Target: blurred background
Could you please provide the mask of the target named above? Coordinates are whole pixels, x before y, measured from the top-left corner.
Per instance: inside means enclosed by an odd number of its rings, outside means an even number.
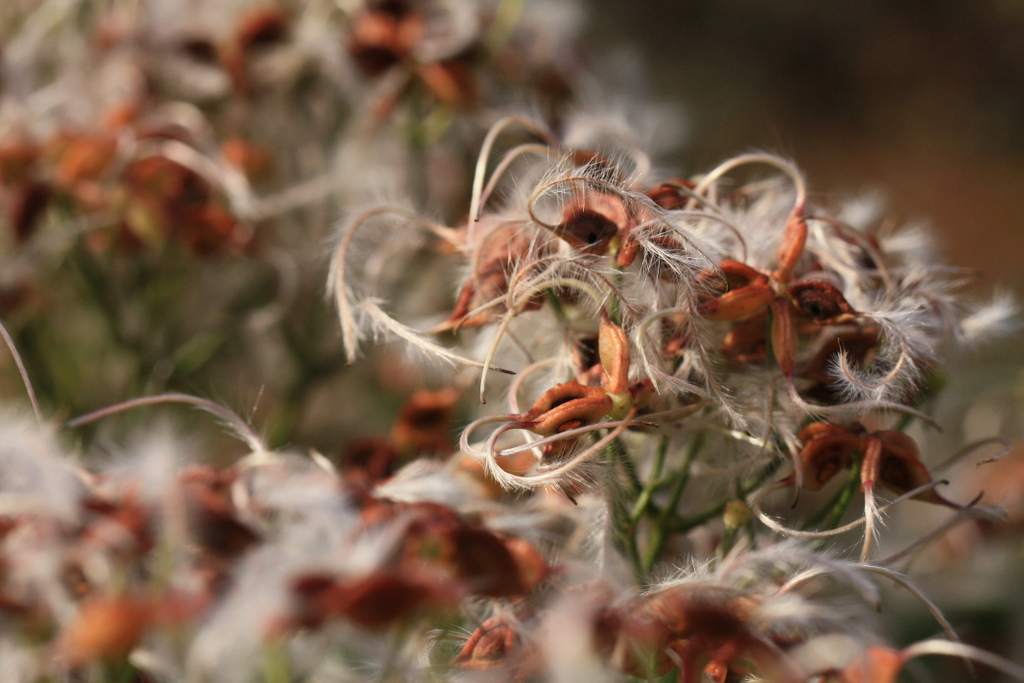
[[[792,156],[809,175],[812,191],[827,198],[871,189],[885,194],[897,219],[927,219],[935,226],[953,263],[980,271],[983,291],[998,283],[1024,292],[1024,271],[1015,257],[1024,254],[1024,6],[1019,0],[871,0],[825,3],[802,0],[650,0],[641,6],[610,1],[596,3],[590,17],[589,43],[595,48],[636,51],[649,70],[653,98],[682,104],[689,125],[675,161],[685,172],[698,172],[739,151],[760,147]]]

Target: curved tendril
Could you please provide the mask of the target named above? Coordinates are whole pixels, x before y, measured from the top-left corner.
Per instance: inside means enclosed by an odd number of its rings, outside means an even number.
[[[478,277],[481,254],[486,246],[492,233],[507,226],[514,225],[523,226],[523,221],[517,220],[501,220],[491,227],[490,232],[477,242],[467,228],[465,247],[469,254],[469,276],[467,282],[471,282],[475,284]],[[468,225],[472,226],[472,222]]]
[[[896,290],[892,275],[881,251],[865,237],[863,233],[847,223],[829,216],[806,217],[808,221],[814,220],[824,222],[856,241],[859,246],[869,253],[886,288],[886,304],[891,304],[895,297]]]
[[[984,494],[979,492],[975,498],[956,511],[951,517],[931,532],[915,540],[905,548],[883,559],[878,559],[873,562],[878,565],[888,566],[898,561],[922,548],[932,541],[938,538],[968,517],[974,516],[989,517],[993,515],[991,510],[975,507]]]
[[[794,205],[795,210],[803,207],[806,201],[806,186],[803,176],[792,164],[777,156],[765,153],[751,153],[735,157],[724,162],[704,176],[693,189],[693,193],[697,195],[703,195],[717,180],[730,171],[740,166],[758,163],[773,166],[780,170],[790,178],[796,191],[796,197]],[[686,208],[692,208],[692,198]]]
[[[663,371],[656,367],[651,367],[647,373],[647,377],[652,380],[656,387],[658,382],[664,382],[678,394],[685,393],[693,394],[702,400],[706,398],[710,398],[710,394],[703,388],[688,381],[669,373]]]
[[[643,318],[636,327],[634,334],[634,346],[640,350],[642,364],[647,367],[653,367],[645,351],[644,337],[651,324],[660,319],[670,315],[686,314],[690,313],[689,307],[671,307],[656,311]]]
[[[746,426],[746,420],[735,407],[730,397],[726,395],[714,375],[713,367],[703,346],[698,343],[695,347],[695,351],[699,359],[701,368],[712,393],[719,403],[719,407],[736,427],[742,428]]]
[[[465,322],[498,305],[504,303],[507,310],[517,310],[528,302],[530,298],[550,287],[549,281],[556,285],[572,286],[588,294],[600,307],[607,295],[599,295],[595,289],[581,280],[573,278],[565,278],[543,281],[543,278],[556,271],[558,267],[567,263],[561,256],[549,256],[538,259],[531,264],[531,269],[517,268],[508,283],[505,292],[483,303],[467,312],[450,330],[456,334]],[[517,299],[515,295],[518,284],[521,279],[530,276],[534,277],[526,286],[531,288]],[[542,272],[534,275],[530,272],[532,268],[548,261],[553,262]],[[608,285],[615,293],[619,293],[612,284],[606,281]],[[541,282],[536,285],[531,283]]]
[[[846,380],[859,388],[867,390],[875,390],[880,388],[892,381],[897,377],[905,364],[908,357],[906,341],[901,336],[898,340],[900,345],[900,351],[898,359],[893,368],[883,377],[876,382],[872,383],[864,382],[856,378],[854,371],[849,366],[848,356],[845,352],[839,354],[839,366]]]
[[[678,384],[681,380],[660,370],[650,362],[643,339],[647,329],[655,320],[674,314],[690,314],[690,307],[673,307],[660,310],[648,315],[638,324],[634,337],[634,347],[638,349],[640,353],[642,366],[649,369],[648,374],[657,388],[658,384],[657,377],[678,387],[683,388],[703,396],[713,396],[718,399],[723,409],[737,427],[745,424],[741,416],[736,413],[728,399],[724,394],[711,372],[707,357],[699,343],[696,352],[700,360],[701,371],[709,385],[710,393],[698,388],[690,389],[687,381],[685,388]],[[689,323],[683,323],[689,327]]]
[[[863,538],[863,542],[860,557],[860,562],[867,562],[871,552],[875,539],[877,531],[876,522],[879,521],[880,514],[874,492],[874,485],[865,487],[864,494],[864,513],[863,518],[865,528]]]
[[[928,639],[911,645],[901,652],[906,659],[911,659],[924,655],[939,655],[959,657],[972,660],[1002,672],[1018,680],[1024,681],[1024,667],[978,647],[960,642],[940,639]]]
[[[518,393],[524,381],[534,373],[544,367],[557,364],[558,358],[548,358],[536,362],[522,369],[519,372],[509,385],[508,402],[512,414],[519,414],[521,413],[518,403]]]
[[[832,537],[855,529],[865,524],[865,518],[861,517],[846,524],[835,528],[821,531],[807,531],[786,527],[764,512],[762,505],[768,494],[775,490],[788,487],[785,482],[776,482],[761,490],[759,494],[750,499],[751,508],[760,521],[777,533],[797,538],[820,539]],[[897,505],[913,497],[943,484],[943,480],[933,481],[902,494],[888,503],[877,507],[875,511],[876,515],[880,515]]]
[[[882,604],[879,591],[876,585],[867,578],[859,575],[848,565],[828,561],[820,557],[812,557],[812,561],[816,562],[816,565],[793,576],[788,580],[775,592],[776,596],[784,595],[798,589],[803,585],[820,576],[826,576],[834,573],[839,574],[852,583],[864,599],[874,608],[881,609]]]
[[[975,466],[980,466],[998,461],[1013,451],[1014,446],[1011,440],[1002,436],[996,436],[978,440],[966,445],[946,458],[932,469],[933,473],[941,471],[962,458],[967,456],[974,451],[989,445],[996,444],[1001,446],[1000,451],[977,462]]]
[[[389,316],[372,301],[365,301],[360,303],[360,307],[372,316],[377,323],[389,332],[426,352],[437,356],[450,362],[474,367],[483,368],[483,363],[465,357],[427,339],[414,330],[400,323]],[[491,365],[488,369],[511,375],[517,374],[513,371],[497,366]]]
[[[603,306],[609,295],[600,292],[581,279],[566,277],[559,277],[533,284],[529,284],[526,290],[516,301],[517,307],[523,305],[537,294],[552,288],[565,287],[575,289],[587,295],[599,309]]]
[[[348,286],[346,281],[347,253],[356,232],[372,218],[391,213],[404,217],[416,224],[427,228],[436,235],[452,243],[457,241],[456,231],[427,220],[408,210],[394,206],[382,206],[369,209],[358,215],[348,224],[335,252],[328,280],[333,281],[333,291],[338,306],[341,322],[343,342],[346,350],[346,360],[350,365],[355,361],[357,348],[356,337],[356,325],[348,292]]]
[[[688,210],[675,210],[668,213],[670,217],[700,218],[713,220],[719,223],[733,234],[737,241],[740,248],[738,260],[742,262],[746,262],[748,257],[748,246],[738,227],[724,216],[716,212],[714,213],[704,211]]]
[[[213,187],[220,188],[228,198],[234,211],[248,218],[252,209],[254,197],[245,175],[228,164],[220,163],[204,154],[192,146],[178,140],[165,140],[157,142],[145,142],[134,149],[131,158],[124,161],[137,161],[149,158],[163,158],[178,164],[197,174]]]
[[[595,133],[599,132],[604,135],[606,140],[619,147],[624,156],[632,161],[633,165],[632,172],[626,177],[638,180],[645,177],[650,172],[651,162],[649,155],[645,153],[633,135],[625,133],[622,127],[612,124],[606,121],[596,122],[592,129]],[[593,139],[598,136],[592,134],[588,139]],[[573,148],[580,149],[580,145]]]
[[[471,446],[469,440],[472,433],[481,426],[497,422],[507,422],[515,417],[515,415],[499,415],[495,416],[487,416],[479,418],[473,421],[462,430],[459,441],[460,450],[474,458],[482,461],[487,459],[490,455],[485,451],[481,451],[476,449]]]
[[[659,213],[654,217],[635,226],[631,232],[636,232],[648,226],[659,224],[675,234],[684,242],[685,246],[697,253],[708,265],[712,269],[719,273],[719,268],[715,260],[688,235],[685,229],[675,224],[666,216]],[[648,251],[659,252],[665,252],[657,244],[648,238],[640,236],[637,240],[646,247]],[[670,261],[669,257],[663,260]]]
[[[942,431],[941,426],[934,418],[912,407],[893,402],[881,400],[872,400],[856,401],[830,406],[821,406],[808,403],[799,395],[792,378],[786,378],[790,397],[796,405],[810,415],[820,415],[824,416],[847,413],[851,409],[874,410],[890,410],[911,415],[920,419],[937,430]]]
[[[481,193],[474,213],[471,213],[471,221],[479,221],[485,206],[495,188],[503,175],[515,159],[527,153],[534,153],[550,157],[555,156],[555,153],[550,146],[533,143],[526,143],[515,147],[507,152],[499,162]]]
[[[227,408],[210,400],[187,394],[173,392],[132,399],[97,410],[67,421],[64,425],[64,429],[74,429],[97,420],[136,408],[166,403],[179,403],[190,404],[214,414],[257,454],[268,450],[262,440],[247,422],[234,412]]]
[[[607,446],[632,424],[643,424],[631,421],[637,412],[634,406],[622,421],[607,422],[576,430],[572,430],[516,448],[489,454],[486,464],[488,470],[501,485],[507,488],[532,488],[557,479],[574,469]],[[548,469],[540,468],[538,474],[531,476],[514,475],[504,471],[497,464],[495,457],[499,453],[506,455],[531,449],[548,442],[586,431],[611,427],[613,426],[613,430],[596,442],[568,460]]]
[[[929,598],[900,572],[872,564],[857,564],[858,568],[864,571],[878,574],[886,577],[908,590],[912,594],[925,606],[942,627],[951,640],[959,642],[959,638],[952,626],[939,609]]]
[[[298,182],[268,195],[255,200],[248,217],[255,222],[266,220],[319,201],[325,200],[339,189],[338,173],[330,170],[320,175],[307,180]]]
[[[484,451],[490,459],[501,456],[514,454],[510,448],[508,453],[500,451],[495,451],[497,440],[504,434],[515,429],[519,429],[514,422],[509,421],[495,429],[488,438]],[[536,447],[531,442],[527,442],[524,446],[520,447],[523,450],[531,450]],[[515,451],[516,453],[522,451]]]
[[[509,325],[516,315],[515,310],[510,308],[505,314],[485,355],[479,385],[479,399],[482,404],[486,404],[486,382],[488,374],[488,370],[496,353],[501,340]]]
[[[523,277],[532,269],[546,262],[553,262],[546,272],[554,268],[561,259],[557,256],[546,256],[537,259],[531,263],[530,269],[522,269],[518,263],[512,277],[507,284],[505,292],[498,295],[470,310],[452,326],[451,331],[457,334],[465,322],[504,302],[507,310],[512,310],[515,306],[512,292],[514,285],[519,278]],[[538,277],[544,276],[542,272]],[[475,275],[470,278],[475,279]]]
[[[568,430],[517,446],[488,451],[495,457],[506,457],[570,438],[591,432],[609,428],[617,427],[627,420],[599,422],[591,425],[587,425]],[[651,427],[658,427],[656,423],[645,420],[643,421],[630,421],[628,425]],[[505,429],[500,428],[501,433],[524,428],[514,426],[516,423],[509,423]]]
[[[42,426],[44,421],[38,401],[35,392],[20,354],[9,332],[4,324],[0,320],[0,333],[12,356],[29,399],[32,408],[38,424]]]
[[[694,250],[713,268],[718,269],[715,260],[707,253],[689,236],[685,230],[668,220],[662,209],[645,195],[637,196],[613,182],[599,178],[577,175],[572,175],[549,181],[534,190],[527,202],[526,210],[530,220],[545,229],[557,235],[557,226],[546,223],[536,215],[535,207],[540,198],[553,187],[567,183],[582,183],[586,185],[595,186],[619,198],[624,202],[644,205],[655,217],[638,225],[634,230],[644,226],[659,223],[681,237],[688,247]]]
[[[557,147],[558,143],[548,131],[535,122],[528,118],[520,116],[508,116],[497,121],[488,131],[483,142],[475,165],[468,225],[467,229],[468,239],[472,239],[475,223],[481,211],[481,194],[483,190],[487,164],[493,146],[498,136],[510,126],[517,125],[529,131],[552,146]]]
[[[531,221],[551,232],[555,232],[558,226],[548,224],[538,218],[534,210],[537,201],[552,188],[567,183],[582,183],[586,185],[596,186],[626,201],[635,201],[635,198],[617,184],[600,178],[580,175],[571,175],[549,181],[536,188],[527,201],[526,210]]]

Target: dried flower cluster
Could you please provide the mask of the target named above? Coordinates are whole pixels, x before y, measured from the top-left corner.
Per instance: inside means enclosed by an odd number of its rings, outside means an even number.
[[[0,419],[0,672],[3,681],[240,681],[484,680],[887,683],[919,656],[940,653],[1024,679],[1024,668],[961,641],[949,620],[906,574],[907,561],[955,525],[1000,519],[1000,509],[939,491],[939,468],[1001,442],[988,438],[941,459],[920,447],[945,363],[960,350],[1013,328],[1014,305],[1003,297],[981,307],[958,299],[959,273],[936,262],[925,231],[893,228],[865,203],[818,207],[795,163],[771,153],[747,153],[687,179],[658,169],[626,123],[578,113],[594,89],[574,46],[572,7],[554,2],[447,0],[284,3],[48,2],[3,9],[5,91],[0,98],[0,191],[6,216],[0,312],[15,334],[2,330],[34,407],[36,422],[8,409]],[[291,447],[317,410],[332,419],[390,411],[358,368],[369,364],[407,397],[383,436],[349,438],[327,454]],[[211,412],[247,450],[216,452],[146,423],[133,443],[111,429],[139,411],[175,402]],[[869,610],[882,607],[885,583],[902,587],[932,613],[937,638],[888,644]],[[918,505],[943,511],[944,521],[914,538],[884,545],[883,520],[891,508]],[[199,381],[262,397],[265,433],[217,402],[179,392]],[[63,443],[43,411],[74,417],[63,426],[81,442]],[[408,352],[405,363],[366,350],[373,340]],[[325,277],[337,308],[340,334],[319,293]],[[332,217],[341,215],[337,238],[325,248]]]

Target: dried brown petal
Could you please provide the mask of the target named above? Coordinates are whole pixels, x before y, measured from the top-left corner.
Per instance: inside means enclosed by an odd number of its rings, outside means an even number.
[[[548,436],[578,427],[594,424],[609,413],[613,407],[613,402],[604,389],[599,387],[586,387],[574,381],[556,386],[541,396],[528,412],[521,416],[515,423],[516,428],[526,429],[543,436]]]
[[[30,182],[22,188],[11,202],[8,211],[9,222],[13,226],[17,242],[24,242],[32,236],[40,220],[44,216],[52,194],[52,189],[47,183],[39,182]]]
[[[800,432],[800,438],[805,444],[798,456],[803,488],[813,491],[819,490],[839,472],[852,464],[852,459],[860,447],[860,436],[846,428],[819,421],[807,426]]]
[[[456,665],[464,668],[481,670],[490,669],[500,665],[515,648],[519,642],[518,635],[513,627],[500,617],[492,617],[481,624],[469,637],[458,654],[452,662]]]
[[[460,291],[455,307],[447,323],[447,327],[476,327],[487,324],[507,310],[502,302],[497,302],[486,310],[469,318],[466,317],[477,307],[503,298],[508,292],[510,271],[519,256],[531,250],[532,238],[517,222],[497,226],[489,232],[479,252],[479,265]],[[544,300],[544,294],[538,294],[522,306],[521,310],[532,310],[540,307]]]
[[[807,237],[808,230],[803,215],[803,206],[796,206],[788,220],[776,252],[776,260],[779,268],[773,273],[776,280],[783,283],[788,282],[797,263],[803,252]]]
[[[394,7],[360,13],[353,19],[351,36],[348,43],[348,51],[361,69],[370,76],[377,76],[396,63],[410,56],[423,30],[423,19],[418,15],[396,5]]]
[[[874,646],[869,648],[862,656],[847,667],[842,673],[842,683],[894,683],[905,662],[905,658],[902,653],[885,647]]]
[[[710,321],[742,321],[764,312],[776,295],[772,287],[768,285],[755,284],[739,288],[703,302],[697,308],[698,313]]]
[[[418,71],[419,77],[438,101],[449,106],[465,109],[477,103],[477,90],[472,72],[464,62],[455,59],[418,65]]]
[[[31,177],[33,169],[40,155],[40,148],[34,143],[25,139],[6,142],[0,148],[0,184],[8,186],[21,184],[25,182]]]
[[[466,525],[453,530],[450,537],[453,547],[453,559],[457,569],[458,577],[468,592],[491,597],[508,597],[521,594],[525,591],[515,558],[502,540],[488,530]]]
[[[240,19],[236,39],[239,46],[243,51],[250,51],[275,46],[287,40],[289,35],[289,19],[286,13],[276,8],[258,8],[247,13]]]
[[[726,335],[721,348],[721,352],[735,363],[739,364],[763,361],[766,355],[769,324],[767,312],[748,319],[732,328]]]
[[[695,184],[687,180],[679,179],[665,182],[646,192],[647,196],[649,197],[660,207],[667,210],[678,210],[683,209],[690,198],[681,188],[685,188],[691,190],[695,188]]]
[[[896,493],[901,494],[932,482],[932,478],[927,468],[920,459],[918,447],[911,437],[901,432],[893,430],[886,430],[873,433],[873,438],[878,440],[881,446],[877,469],[877,481]],[[932,488],[914,497],[921,500],[956,508],[960,506],[944,498]]]
[[[792,299],[798,311],[818,324],[834,324],[846,322],[856,317],[857,313],[848,303],[839,289],[828,283],[820,281],[808,281],[791,284],[786,291]]]
[[[434,581],[411,575],[405,575],[383,571],[361,578],[336,584],[325,597],[328,605],[327,613],[331,615],[344,616],[363,628],[374,629],[385,628],[399,621],[411,618],[427,607],[452,604],[455,596]]]
[[[367,437],[352,440],[347,446],[341,457],[341,467],[345,473],[347,480],[355,482],[361,485],[370,486],[391,476],[398,468],[400,460],[399,454],[390,440],[380,437]]]
[[[417,391],[406,401],[399,413],[390,435],[391,442],[400,453],[444,453],[452,450],[452,422],[455,404],[459,397],[459,390],[452,388],[437,391],[421,390]]]
[[[553,230],[557,236],[565,241],[573,248],[583,253],[598,255],[606,253],[613,238],[620,234],[626,232],[631,224],[630,214],[622,198],[611,194],[593,191],[584,191],[577,194],[564,205],[562,221]]]
[[[141,640],[155,620],[156,612],[152,601],[139,597],[98,596],[82,602],[75,617],[60,637],[59,648],[67,667],[75,668],[91,662],[126,656]]]
[[[70,189],[83,180],[94,180],[100,177],[109,167],[115,156],[118,144],[114,136],[77,136],[70,139],[64,147],[59,159],[54,173],[57,184],[66,189]]]
[[[195,482],[183,484],[187,506],[189,531],[197,545],[207,552],[217,557],[230,558],[236,557],[260,539],[259,535],[238,519],[233,506],[226,494]]]
[[[513,557],[517,566],[521,588],[524,593],[530,592],[544,581],[550,573],[550,568],[543,556],[533,544],[521,538],[512,536],[500,536],[505,546]]]
[[[599,355],[603,370],[602,385],[609,394],[625,394],[628,390],[629,383],[628,378],[630,362],[629,342],[625,332],[617,325],[613,323],[606,315],[602,314],[599,331]]]
[[[795,328],[790,311],[790,305],[786,300],[780,297],[771,302],[772,317],[771,330],[772,351],[779,369],[786,378],[793,378],[795,363],[794,359],[797,345]]]

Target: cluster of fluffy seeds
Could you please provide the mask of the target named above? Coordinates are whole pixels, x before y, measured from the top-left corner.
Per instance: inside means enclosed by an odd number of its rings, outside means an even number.
[[[890,566],[913,549],[882,559],[872,554],[881,514],[909,497],[957,510],[949,522],[914,548],[969,515],[998,516],[1000,511],[941,497],[907,424],[935,422],[920,409],[932,394],[943,356],[979,333],[982,320],[997,334],[1012,326],[1013,309],[1002,299],[971,313],[951,296],[959,278],[947,269],[928,264],[928,237],[920,232],[882,231],[878,220],[854,220],[809,204],[803,174],[787,159],[764,153],[743,154],[691,179],[652,180],[649,160],[619,134],[589,134],[590,147],[569,146],[535,120],[509,116],[491,126],[478,159],[467,220],[451,228],[399,207],[384,205],[353,215],[341,232],[330,278],[350,363],[367,336],[397,340],[418,354],[465,367],[455,386],[477,372],[481,404],[494,397],[492,374],[516,374],[504,388],[508,411],[486,411],[461,431],[460,450],[503,488],[562,498],[594,511],[604,526],[593,532],[631,567],[642,586],[665,560],[688,546],[679,538],[721,515],[726,527],[709,547],[724,564],[752,562],[772,533],[817,541],[862,528],[861,565],[846,566],[789,546],[778,557],[810,559],[804,569],[772,570],[779,584],[740,588],[690,577],[628,597],[602,583],[577,585],[548,611],[522,609],[490,618],[473,634],[455,662],[480,669],[501,665],[503,674],[526,679],[552,667],[544,641],[551,620],[581,619],[590,666],[647,677],[675,670],[682,680],[729,680],[742,675],[772,680],[892,680],[905,655],[872,649],[818,670],[802,661],[821,639],[850,635],[840,624],[817,625],[814,607],[787,605],[776,619],[775,600],[811,576],[867,570],[904,582]],[[457,263],[453,308],[430,312],[401,306],[408,283],[392,289],[381,275],[430,250]],[[847,482],[804,529],[795,529],[763,510],[775,489],[821,491],[845,470]],[[839,523],[856,487],[863,492],[864,516]],[[490,158],[516,130],[529,138]],[[881,506],[882,489],[898,496]],[[780,467],[790,472],[771,483]]]
[[[191,447],[163,435],[126,448],[103,470],[85,471],[57,444],[49,430],[18,417],[4,417],[2,498],[5,510],[0,535],[0,603],[5,627],[0,639],[5,680],[112,680],[126,667],[159,681],[362,680],[395,674],[406,680],[577,680],[582,673],[601,681],[672,674],[683,681],[749,679],[777,681],[894,681],[904,662],[923,653],[972,657],[1015,675],[1022,673],[1008,663],[957,642],[950,624],[890,562],[853,563],[790,540],[756,549],[744,544],[640,586],[603,540],[609,521],[594,496],[569,505],[561,495],[537,496],[512,505],[472,459],[417,460],[393,475],[388,472],[401,450],[425,451],[450,425],[423,420],[451,403],[453,396],[431,391],[414,397],[390,436],[353,447],[337,467],[319,455],[268,451],[238,417],[200,400],[171,394],[154,400],[192,403],[213,411],[255,450],[223,469],[192,462]],[[879,605],[880,593],[871,576],[895,582],[922,598],[949,637],[894,651],[876,643],[866,614],[827,586],[840,585],[866,605]],[[724,509],[726,534],[748,524],[749,510],[735,501]],[[74,428],[134,405],[128,404],[75,420]]]
[[[538,472],[549,468],[539,448],[562,452],[586,439],[579,432],[629,426],[623,420],[686,425],[681,417],[762,440],[764,457],[794,456],[800,448],[799,430],[812,418],[827,418],[843,426],[878,415],[930,420],[918,411],[943,353],[979,333],[982,320],[996,334],[1008,327],[1014,310],[1002,299],[971,313],[950,295],[956,281],[923,261],[928,239],[920,233],[875,234],[876,224],[856,225],[807,203],[805,179],[788,160],[769,154],[744,154],[692,179],[650,180],[648,160],[635,150],[615,148],[613,140],[596,140],[593,149],[567,148],[537,122],[510,116],[493,125],[479,159],[468,220],[451,228],[398,207],[380,206],[355,215],[342,231],[330,278],[350,363],[367,336],[401,339],[409,348],[451,363],[480,368],[480,397],[485,403],[490,372],[519,373],[509,393],[510,415],[485,417],[463,432],[463,450],[492,464],[527,447],[498,450],[494,435],[484,450],[472,447],[475,428],[483,422],[505,422],[508,429],[531,431],[544,438],[528,445],[540,458]],[[416,320],[400,321],[387,306],[401,307],[401,293],[389,291],[384,275],[427,248],[458,262],[455,306],[430,324],[430,313],[419,311]],[[500,135],[516,126],[537,139],[510,147],[487,176],[488,158]],[[530,409],[519,405],[518,390],[527,378],[544,388]],[[779,175],[729,182],[749,167],[765,167]],[[515,185],[505,201],[492,198],[514,169]],[[526,485],[527,477],[504,480]]]
[[[221,2],[49,0],[0,10],[4,90],[0,95],[0,266],[0,330],[35,409],[35,422],[7,411],[0,420],[0,680],[16,683],[71,682],[598,681],[894,683],[909,660],[933,653],[973,660],[1024,680],[1020,667],[959,641],[952,624],[907,575],[908,560],[958,523],[997,520],[1000,510],[938,491],[937,457],[919,446],[944,369],[956,352],[1011,329],[1016,307],[1006,296],[980,307],[958,298],[964,274],[938,263],[925,229],[893,229],[873,205],[817,206],[797,165],[775,153],[746,153],[687,179],[659,170],[626,123],[579,112],[594,87],[574,42],[581,10],[561,0],[398,0]],[[131,443],[115,430],[129,418],[179,402],[213,414],[245,448],[226,451],[143,424],[144,438]],[[876,616],[889,583],[920,601],[943,636],[904,646],[886,642]],[[927,505],[946,518],[915,538],[880,543],[887,510]],[[380,436],[340,439],[324,450],[280,445],[326,441],[366,415],[385,425]],[[250,419],[181,388],[257,397]],[[430,389],[414,387],[373,344],[401,347]],[[322,304],[326,237],[341,214],[327,276],[340,324]],[[186,431],[199,433],[210,417],[194,411]],[[390,423],[387,394],[407,394]],[[990,439],[963,447],[951,460],[994,445]],[[45,416],[80,414],[56,431]],[[111,405],[110,393],[140,397]]]

